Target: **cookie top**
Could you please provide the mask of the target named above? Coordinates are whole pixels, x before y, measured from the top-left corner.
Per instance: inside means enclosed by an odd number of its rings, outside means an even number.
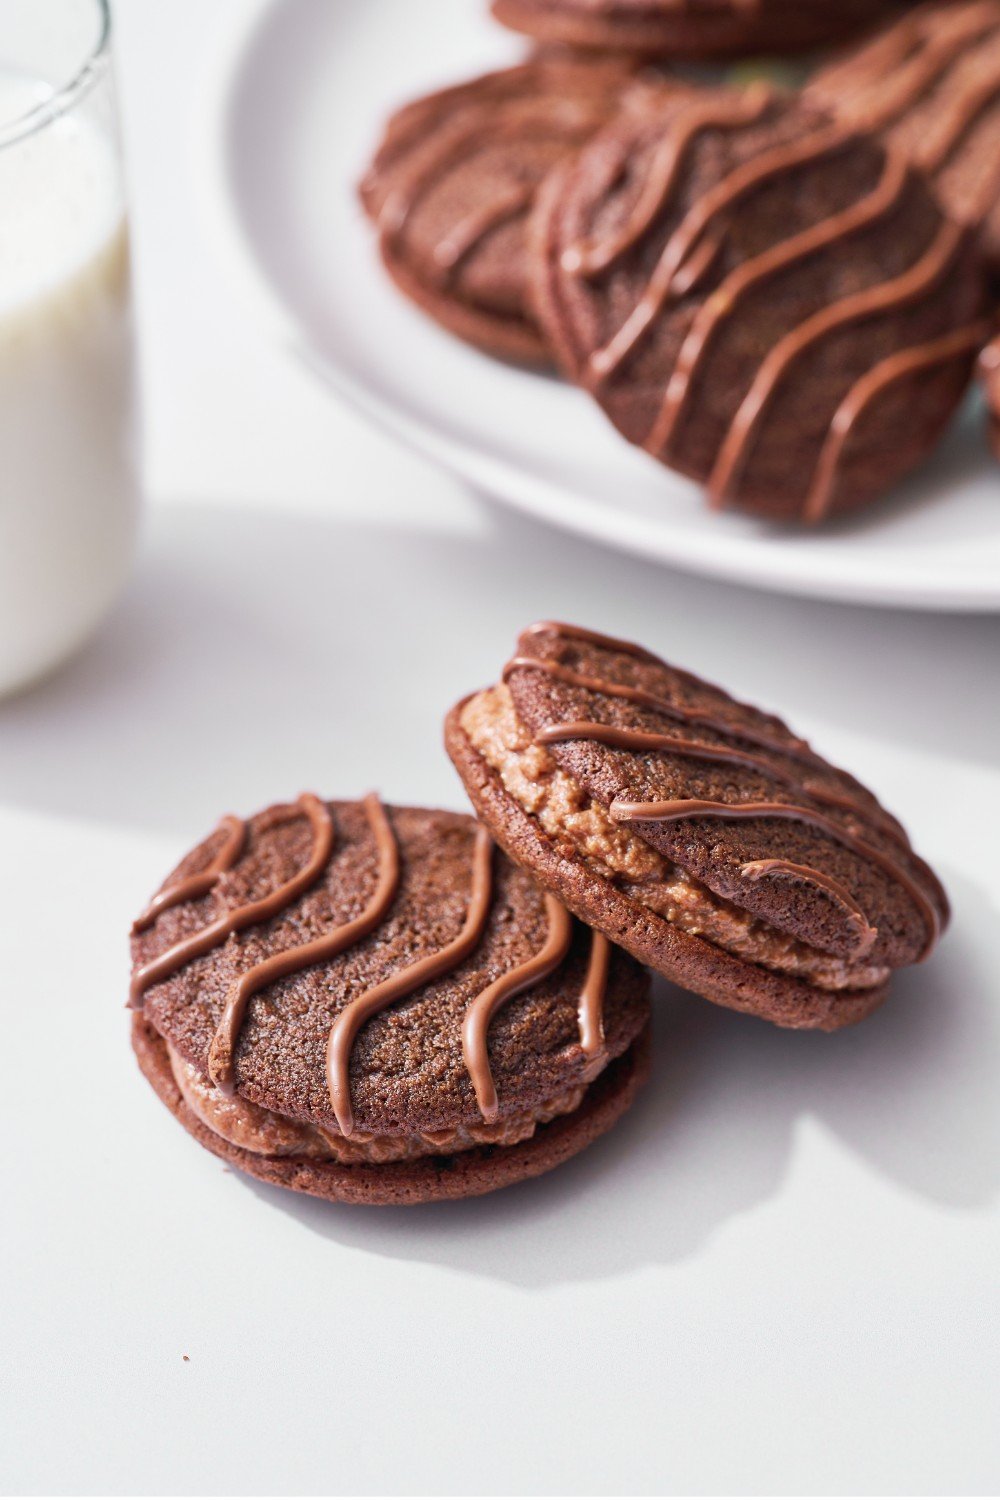
[[[467,815],[385,806],[377,799],[330,803],[306,794],[294,803],[270,808],[247,821],[231,817],[184,859],[134,926],[132,999],[181,1060],[227,1092],[290,1120],[311,1122],[349,1138],[353,1131],[400,1137],[496,1121],[537,1109],[591,1079],[635,1040],[648,1019],[647,978],[624,954],[612,952],[494,849],[488,835]]]
[[[862,48],[820,71],[806,88],[806,96],[856,128],[879,132],[930,177],[944,207],[952,216],[981,230],[983,242],[995,271],[1000,273],[1000,0],[969,0],[965,3],[933,3],[919,7]]]
[[[524,65],[493,73],[410,104],[393,116],[360,190],[363,205],[378,227],[384,262],[402,288],[451,330],[494,353],[544,363],[550,358],[526,301],[525,227],[538,186],[552,167],[585,142],[610,116],[635,66],[626,59],[586,60],[542,56]]]
[[[741,91],[684,91],[637,84],[619,116],[547,181],[532,224],[534,298],[540,319],[566,373],[589,389],[624,435],[670,466],[706,484],[714,506],[735,505],[773,520],[814,520],[870,502],[921,459],[939,436],[968,383],[984,331],[985,284],[969,232],[945,219],[925,183],[899,155],[760,83]]]
[[[636,940],[630,947],[655,961],[654,947],[643,947],[651,910],[704,947],[712,945],[775,975],[786,975],[829,994],[882,990],[889,970],[927,957],[949,917],[946,896],[932,871],[913,851],[902,827],[856,779],[825,761],[781,722],[633,645],[570,626],[545,621],[522,635],[499,688],[468,700],[449,724],[449,746],[477,806],[507,848],[521,855],[504,836],[503,802],[477,797],[473,764],[459,743],[460,735],[488,763],[509,797],[553,846],[631,902]],[[697,955],[691,952],[693,968],[681,978],[697,989]],[[730,965],[732,987],[750,983]],[[599,907],[585,901],[590,919],[598,921]],[[547,878],[539,862],[528,860],[532,873]]]
[[[898,0],[766,0],[646,0],[493,0],[493,15],[504,24],[544,41],[596,48],[625,48],[657,58],[707,59],[769,52],[792,53],[848,39],[904,7]]]

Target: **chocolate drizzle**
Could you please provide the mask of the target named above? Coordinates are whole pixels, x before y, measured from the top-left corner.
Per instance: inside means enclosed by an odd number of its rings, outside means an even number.
[[[604,1006],[609,975],[612,950],[610,942],[603,934],[593,929],[591,940],[591,953],[583,988],[580,997],[578,1013],[582,1050],[586,1058],[593,1060],[601,1059],[605,1053]]]
[[[163,911],[183,903],[201,898],[212,890],[223,875],[235,865],[243,851],[246,835],[246,821],[232,815],[228,815],[221,820],[219,831],[225,831],[225,838],[217,854],[203,871],[187,877],[158,894],[132,924],[133,935],[149,930]]]
[[[326,804],[313,794],[303,794],[295,804],[274,810],[274,823],[289,822],[306,815],[313,830],[313,850],[308,864],[298,873],[267,896],[226,912],[199,932],[171,947],[157,958],[137,969],[130,986],[130,1003],[133,1008],[141,1009],[142,997],[150,987],[170,977],[196,958],[203,956],[222,944],[231,936],[277,915],[310,887],[326,867],[333,847],[334,836],[333,821]]]
[[[844,150],[851,142],[851,133],[841,127],[829,127],[804,140],[772,150],[738,168],[694,204],[667,243],[653,275],[632,314],[610,345],[593,357],[589,370],[604,379],[614,372],[635,347],[638,340],[670,300],[689,295],[702,277],[685,276],[684,272],[700,249],[704,235],[725,235],[725,217],[745,197],[771,179]],[[643,445],[658,454],[658,421]]]
[[[807,521],[819,521],[825,516],[833,500],[836,481],[844,450],[863,415],[877,399],[899,381],[953,360],[958,355],[978,351],[989,334],[989,322],[983,321],[915,347],[900,351],[883,359],[856,382],[835,414],[820,456],[803,514]]]
[[[853,294],[821,310],[779,341],[766,357],[733,420],[707,484],[710,500],[716,508],[723,506],[742,474],[764,415],[796,361],[811,347],[851,324],[901,308],[926,294],[942,277],[955,260],[966,239],[963,227],[945,220],[928,251],[902,275]],[[824,480],[823,492],[832,492],[836,472]]]
[[[683,725],[707,729],[719,735],[736,739],[824,773],[836,772],[803,740],[791,734],[786,725],[774,721],[781,734],[771,734],[755,724],[740,723],[679,704],[639,687],[581,673],[551,659],[519,655],[508,662],[503,671],[504,682],[517,670],[538,670],[555,680],[597,694],[627,700]],[[624,654],[668,672],[701,692],[707,688],[725,698],[737,709],[759,720],[759,711],[737,700],[632,643],[549,620],[529,628],[523,635],[552,634],[567,640],[579,640],[613,652]],[[832,807],[867,818],[881,833],[908,849],[908,841],[898,822],[873,802],[863,804],[814,782],[806,782],[803,789]],[[744,757],[748,768],[760,770],[778,780],[793,780],[769,763]],[[739,752],[723,752],[723,758],[735,760]],[[576,738],[580,735],[559,734],[557,738]],[[546,731],[555,742],[555,731]],[[672,746],[686,743],[674,740]]]
[[[412,159],[398,165],[376,216],[388,249],[398,251],[415,208],[447,176],[502,140],[516,146],[535,142],[571,150],[585,141],[602,125],[631,69],[627,65],[536,64],[482,79],[478,98],[475,85],[442,94],[437,111],[428,99],[420,121],[430,134],[422,147],[411,138]],[[463,264],[493,231],[529,213],[542,173],[521,173],[519,180],[498,191],[445,232],[431,250],[431,260],[443,286],[452,282]],[[377,170],[370,174],[369,198],[375,194]]]
[[[745,879],[756,880],[764,878],[786,878],[812,885],[824,891],[842,908],[857,934],[857,942],[853,956],[856,961],[864,957],[870,950],[879,934],[877,928],[872,926],[866,914],[843,884],[827,874],[814,868],[779,859],[762,859],[744,863],[740,872]]]
[[[279,952],[252,967],[231,984],[208,1054],[208,1075],[223,1094],[235,1093],[235,1051],[251,999],[272,984],[315,965],[328,962],[377,931],[386,920],[398,893],[401,874],[400,848],[386,810],[374,793],[363,804],[378,858],[375,886],[360,914],[310,941]],[[477,826],[473,855],[472,883],[467,914],[457,938],[352,999],[331,1025],[326,1054],[326,1072],[331,1104],[344,1137],[354,1132],[349,1076],[351,1052],[362,1026],[389,1006],[457,969],[482,943],[492,905],[494,844],[485,829]],[[312,828],[313,846],[307,865],[267,896],[232,909],[134,972],[130,1004],[139,1008],[146,991],[247,928],[281,914],[318,879],[328,867],[335,841],[333,819],[325,802],[306,793],[294,804],[273,809],[264,827],[274,827],[306,816]],[[462,1031],[463,1056],[484,1117],[490,1124],[498,1117],[499,1107],[488,1059],[487,1037],[490,1021],[504,1003],[544,980],[564,962],[572,939],[573,919],[553,897],[545,895],[548,935],[542,950],[490,984],[471,1004]],[[221,825],[228,837],[204,871],[175,885],[154,900],[133,927],[144,932],[167,908],[208,894],[224,872],[235,867],[246,845],[246,824],[230,817]],[[591,1066],[604,1057],[603,1013],[612,951],[604,938],[594,935],[591,956],[578,1004],[581,1051]]]
[[[396,895],[400,873],[398,845],[384,808],[376,795],[370,794],[364,801],[364,807],[376,845],[378,861],[378,878],[374,892],[360,915],[312,941],[277,954],[251,968],[232,985],[226,999],[224,1011],[209,1050],[208,1071],[213,1082],[226,1094],[235,1091],[234,1056],[236,1043],[251,997],[269,985],[315,964],[327,962],[372,933],[383,921]]]
[[[457,938],[437,952],[423,958],[355,998],[339,1015],[330,1033],[326,1062],[329,1093],[340,1128],[346,1138],[353,1133],[354,1125],[349,1083],[349,1060],[354,1041],[362,1026],[380,1012],[422,987],[454,970],[471,955],[482,940],[491,906],[493,842],[486,830],[478,827],[473,858],[473,882],[466,918]]]
[[[490,1022],[502,1005],[544,980],[562,964],[568,952],[572,938],[572,919],[564,907],[550,893],[545,894],[545,903],[549,926],[548,937],[543,947],[537,954],[495,981],[476,998],[466,1014],[462,1028],[463,1054],[482,1116],[487,1123],[495,1121],[499,1112],[499,1105],[488,1057],[487,1035]]]
[[[821,71],[806,88],[806,95],[859,129],[880,133],[900,145],[911,161],[936,181],[944,204],[952,216],[975,225],[996,214],[1000,189],[1000,161],[995,142],[983,132],[979,140],[970,140],[974,130],[992,110],[1000,111],[1000,7],[995,0],[971,0],[967,4],[923,5],[853,54]],[[961,159],[971,169],[945,181],[945,174]]]
[[[890,154],[878,186],[861,201],[739,265],[701,308],[681,348],[656,422],[649,436],[647,447],[664,457],[670,452],[674,435],[683,416],[696,371],[719,327],[737,311],[741,297],[751,288],[841,239],[868,227],[899,201],[907,181],[907,169],[901,156]]]
[[[602,241],[579,241],[567,247],[560,256],[563,270],[589,279],[609,270],[634,246],[668,204],[679,179],[688,147],[705,129],[736,128],[758,121],[773,101],[773,90],[757,82],[741,94],[735,93],[724,101],[695,98],[658,147],[646,173],[641,191],[629,217],[617,232]],[[594,366],[595,373],[603,369],[602,363]]]

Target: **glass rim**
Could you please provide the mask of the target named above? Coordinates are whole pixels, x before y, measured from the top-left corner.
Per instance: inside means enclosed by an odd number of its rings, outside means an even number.
[[[100,17],[97,39],[74,74],[63,84],[56,88],[51,96],[0,128],[0,149],[17,143],[35,134],[74,108],[104,76],[109,66],[112,24],[109,0],[92,0]]]

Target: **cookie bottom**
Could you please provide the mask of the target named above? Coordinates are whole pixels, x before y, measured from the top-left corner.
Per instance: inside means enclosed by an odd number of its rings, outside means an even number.
[[[233,1145],[209,1130],[185,1104],[175,1081],[165,1040],[140,1014],[132,1022],[132,1043],[140,1068],[164,1104],[195,1139],[215,1155],[253,1177],[290,1190],[338,1202],[396,1206],[477,1196],[541,1175],[572,1157],[610,1129],[627,1110],[649,1074],[650,1032],[648,1025],[623,1056],[614,1061],[591,1085],[579,1110],[540,1127],[530,1139],[512,1147],[483,1147],[446,1156],[422,1158],[392,1163],[346,1166],[333,1162],[263,1157]]]
[[[765,968],[732,954],[701,937],[688,934],[651,909],[635,901],[587,865],[583,858],[559,849],[506,790],[499,776],[472,744],[460,722],[464,702],[448,713],[444,742],[478,816],[512,860],[528,870],[545,888],[552,890],[574,915],[677,985],[723,1007],[757,1016],[784,1028],[835,1031],[863,1020],[882,1004],[888,995],[888,983],[869,989],[826,991],[801,979]]]

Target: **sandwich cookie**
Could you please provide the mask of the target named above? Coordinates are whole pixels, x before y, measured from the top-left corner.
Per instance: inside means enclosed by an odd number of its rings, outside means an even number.
[[[229,817],[177,867],[133,926],[133,1044],[144,1074],[183,1126],[210,1151],[257,1178],[316,1196],[355,1203],[402,1204],[480,1194],[544,1172],[584,1148],[627,1109],[648,1068],[648,978],[630,958],[572,920],[563,905],[497,851],[487,831],[462,814],[385,806],[374,794],[361,802],[328,802],[308,794],[247,819]]]
[[[582,919],[674,982],[716,1003],[787,1026],[831,1031],[866,1017],[885,999],[893,969],[927,959],[948,919],[948,901],[933,871],[913,852],[903,828],[856,779],[829,764],[779,721],[632,644],[569,625],[546,622],[524,631],[498,685],[460,702],[447,718],[446,745],[480,817],[507,853]]]

